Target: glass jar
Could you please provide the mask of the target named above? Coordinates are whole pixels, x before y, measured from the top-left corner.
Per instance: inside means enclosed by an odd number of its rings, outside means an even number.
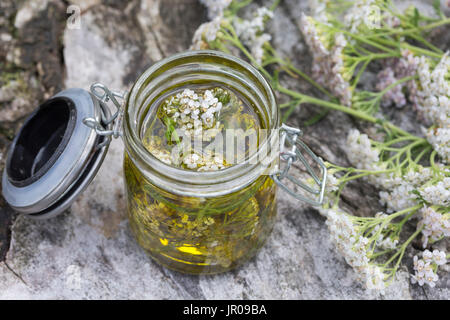
[[[27,119],[10,147],[2,180],[2,192],[5,199],[14,210],[33,219],[47,219],[62,213],[88,185],[102,164],[111,139],[122,136],[125,145],[124,160],[125,189],[130,227],[137,241],[151,257],[166,267],[185,273],[210,274],[230,270],[252,257],[265,242],[275,223],[277,186],[298,199],[313,205],[322,204],[326,180],[326,166],[300,139],[301,130],[280,125],[279,110],[271,87],[261,74],[249,64],[235,57],[216,51],[191,51],[173,56],[156,63],[142,74],[128,93],[124,95],[110,90],[102,84],[92,84],[90,92],[74,88],[63,90],[40,106]],[[181,169],[167,164],[155,157],[144,145],[144,136],[162,100],[181,89],[220,86],[238,94],[259,118],[259,125],[264,133],[258,136],[257,148],[241,161],[222,170],[201,172]],[[290,174],[290,166],[300,163],[310,176],[306,181],[295,178]],[[117,110],[112,113],[107,105],[112,102]],[[316,164],[317,172],[311,167]]]
[[[276,136],[280,125],[278,107],[272,90],[267,82],[255,69],[239,59],[217,52],[187,52],[170,57],[155,64],[140,76],[129,93],[124,110],[123,138],[125,145],[124,169],[128,214],[131,228],[139,244],[157,261],[167,267],[178,271],[197,274],[208,274],[226,271],[239,265],[253,256],[266,240],[275,223],[277,186],[268,174],[270,164],[247,160],[223,170],[206,172],[188,171],[168,165],[154,157],[142,143],[149,119],[153,117],[163,97],[176,90],[211,84],[223,86],[241,94],[261,117],[262,128],[272,130],[273,137],[267,136],[256,152],[278,147]]]

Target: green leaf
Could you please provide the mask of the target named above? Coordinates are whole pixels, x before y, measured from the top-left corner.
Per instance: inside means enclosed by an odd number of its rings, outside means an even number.
[[[433,4],[433,7],[437,15],[442,16],[441,8],[440,4],[440,0],[434,0],[432,6]]]
[[[179,138],[175,130],[175,121],[171,118],[167,116],[164,116],[163,121],[167,128],[165,134],[167,141],[169,145],[172,144],[172,136],[177,144],[181,143],[180,142]]]
[[[420,14],[417,8],[414,8],[414,14],[413,19],[412,21],[413,25],[417,27],[419,24]]]

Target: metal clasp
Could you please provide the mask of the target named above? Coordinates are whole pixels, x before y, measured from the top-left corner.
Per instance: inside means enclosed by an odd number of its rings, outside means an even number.
[[[304,142],[299,137],[303,134],[300,129],[290,127],[283,124],[280,130],[280,159],[287,163],[283,169],[272,175],[272,179],[284,190],[294,197],[315,206],[318,206],[322,204],[324,195],[327,175],[327,169],[320,157],[316,156]],[[289,175],[289,171],[292,165],[298,161],[301,162],[313,180],[314,185],[308,185],[293,176]],[[282,182],[286,178],[292,182],[308,193],[312,194],[312,197],[308,197],[293,190]],[[320,179],[301,151],[305,151],[308,156],[318,165],[321,170],[322,179]]]
[[[102,113],[101,120],[99,121],[93,118],[84,118],[83,123],[87,126],[95,130],[98,135],[107,137],[99,146],[100,148],[110,143],[112,138],[112,137],[117,138],[121,136],[122,107],[122,106],[117,99],[125,100],[126,93],[122,93],[109,90],[106,86],[100,83],[93,83],[90,88],[90,92],[100,101],[100,105],[102,109]],[[113,115],[107,106],[108,101],[112,101],[116,109]]]

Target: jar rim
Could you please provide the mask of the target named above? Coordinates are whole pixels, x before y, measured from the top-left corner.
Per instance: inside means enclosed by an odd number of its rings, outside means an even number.
[[[142,87],[146,85],[146,80],[154,73],[168,64],[177,60],[194,57],[198,57],[201,63],[202,58],[212,57],[230,61],[242,67],[254,77],[264,89],[271,113],[268,129],[278,129],[280,125],[279,112],[274,93],[269,83],[255,67],[239,58],[219,51],[207,50],[198,50],[179,53],[161,60],[149,67],[136,81],[127,96],[124,110],[123,135],[126,151],[136,166],[156,185],[173,193],[186,196],[197,196],[212,197],[227,194],[241,189],[250,184],[267,171],[260,163],[255,162],[253,157],[258,157],[261,151],[278,143],[278,130],[270,130],[269,134],[260,144],[257,152],[244,161],[224,169],[215,171],[193,171],[175,167],[165,163],[157,158],[146,149],[136,129],[137,121],[132,115],[133,108],[137,108],[136,101]],[[192,190],[193,186],[197,187]]]

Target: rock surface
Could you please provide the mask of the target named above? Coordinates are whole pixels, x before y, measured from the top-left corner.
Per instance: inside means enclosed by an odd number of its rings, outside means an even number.
[[[278,220],[268,242],[254,259],[237,270],[216,276],[187,276],[163,268],[148,258],[133,239],[125,216],[122,171],[123,145],[120,140],[114,140],[104,164],[91,185],[64,214],[48,221],[34,221],[15,215],[0,197],[0,299],[64,299],[68,298],[109,299],[390,299],[450,299],[450,275],[445,273],[435,289],[410,285],[406,266],[401,268],[397,279],[383,295],[366,290],[357,282],[353,271],[328,241],[328,232],[323,219],[315,210],[288,197],[280,197]],[[0,3],[0,72],[0,168],[3,168],[6,149],[25,116],[41,102],[62,88],[77,87],[88,89],[91,83],[99,81],[116,90],[126,90],[144,69],[158,59],[187,49],[194,31],[206,18],[206,10],[195,0],[145,0],[119,1],[73,0],[68,2],[81,7],[81,29],[70,29],[65,26],[67,1],[17,1],[7,0]],[[275,12],[275,18],[270,27],[274,45],[303,69],[308,70],[310,59],[297,25],[301,10],[308,10],[305,1],[285,0]],[[346,159],[340,145],[349,127],[361,125],[341,113],[330,113],[326,118],[306,131],[307,141],[323,158],[345,165]],[[344,196],[352,211],[367,215],[379,206],[375,189],[363,182],[349,187]],[[315,111],[307,106],[291,116],[289,124],[299,126]],[[307,84],[290,84],[306,92],[312,89]],[[421,1],[425,11],[431,7],[427,1]],[[411,260],[414,250],[410,250],[407,260]]]

